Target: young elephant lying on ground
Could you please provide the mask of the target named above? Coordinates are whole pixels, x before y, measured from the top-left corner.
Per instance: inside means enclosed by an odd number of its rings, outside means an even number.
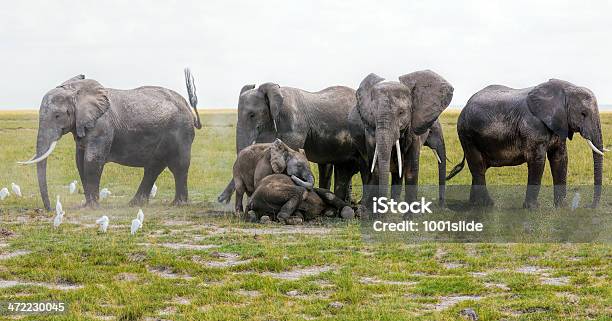
[[[293,222],[313,219],[321,215],[330,216],[334,216],[339,209],[343,218],[354,218],[354,212],[351,207],[329,190],[320,188],[309,188],[305,186],[304,182],[294,176],[289,176],[282,174],[274,174],[265,177],[260,181],[247,206],[247,211],[254,210],[257,215],[257,219],[264,215],[268,215],[273,219],[289,224]]]
[[[314,184],[314,177],[310,169],[309,163],[303,150],[295,151],[278,139],[272,143],[255,144],[243,149],[238,155],[233,167],[233,179],[235,184],[236,196],[236,202],[235,209],[237,213],[243,212],[243,205],[242,200],[245,192],[250,197],[257,187],[260,181],[265,177],[272,174],[286,174],[292,176],[301,181],[302,185],[310,189]],[[231,195],[231,191],[226,191]]]

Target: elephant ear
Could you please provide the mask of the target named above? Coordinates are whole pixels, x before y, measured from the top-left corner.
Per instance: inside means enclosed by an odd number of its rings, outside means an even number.
[[[85,137],[85,129],[90,129],[94,127],[97,120],[106,112],[110,109],[110,103],[108,98],[106,89],[101,84],[94,80],[89,79],[80,81],[74,85],[76,92],[74,97],[76,120],[77,137]]]
[[[381,77],[373,73],[368,74],[361,82],[356,94],[357,107],[362,119],[368,123],[373,126],[375,122],[375,114],[376,110],[372,109],[368,109],[366,106],[370,103],[371,99],[370,91],[373,86],[385,80]]]
[[[565,95],[562,84],[554,80],[550,80],[533,88],[527,95],[527,101],[528,107],[532,114],[542,121],[549,129],[563,139],[567,139],[569,128],[565,100]]]
[[[80,80],[84,80],[85,78],[86,77],[82,74],[80,74],[78,75],[73,77],[63,82],[59,87],[61,87],[69,84]]]
[[[243,86],[240,92],[240,96],[241,95],[245,92],[249,90],[251,90],[255,88],[255,84],[248,84]]]
[[[411,128],[415,134],[420,135],[425,133],[448,106],[452,99],[454,88],[442,77],[436,73],[430,70],[423,70],[404,75],[399,78],[400,82],[411,89],[413,110],[412,115]]]
[[[260,85],[258,89],[265,97],[274,126],[275,130],[278,131],[277,126],[279,119],[280,112],[283,104],[283,97],[280,91],[280,87],[278,84],[270,83],[267,83]]]
[[[275,174],[282,173],[286,170],[286,159],[288,151],[288,146],[285,145],[280,139],[276,139],[272,144],[270,148],[270,164]]]

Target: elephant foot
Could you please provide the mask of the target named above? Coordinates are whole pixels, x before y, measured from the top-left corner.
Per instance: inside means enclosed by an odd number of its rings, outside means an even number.
[[[139,207],[144,205],[148,203],[148,199],[140,197],[135,196],[133,199],[132,198],[128,204],[131,207]]]
[[[537,200],[525,200],[525,201],[523,204],[523,208],[532,210],[533,209],[537,209],[539,206],[539,204]]]
[[[172,203],[171,204],[172,206],[176,206],[178,207],[183,206],[188,204],[188,201],[184,199],[174,199]]]
[[[492,207],[494,206],[494,202],[488,195],[484,195],[482,196],[474,197],[470,197],[470,203],[472,206],[481,207]]]
[[[258,218],[256,212],[252,210],[250,210],[245,217],[246,221],[251,223],[255,223],[258,222]]]
[[[303,219],[301,217],[295,216],[291,216],[283,221],[287,225],[298,225],[302,223],[303,223]]]
[[[559,200],[555,200],[554,205],[555,208],[564,208],[568,206],[566,199],[562,198],[564,199]]]
[[[346,206],[341,210],[340,215],[343,219],[348,220],[354,219],[355,215],[355,211],[350,207],[348,206]]]
[[[90,200],[92,201],[87,201],[83,204],[83,208],[97,209],[101,207],[97,201]]]

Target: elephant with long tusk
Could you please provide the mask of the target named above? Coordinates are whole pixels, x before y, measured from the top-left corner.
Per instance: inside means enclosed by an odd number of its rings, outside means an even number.
[[[490,167],[513,166],[528,163],[528,184],[524,204],[525,209],[538,207],[537,201],[546,159],[549,159],[554,187],[554,206],[561,206],[565,205],[568,161],[566,139],[572,139],[574,133],[578,132],[585,139],[592,152],[594,172],[594,193],[592,207],[598,206],[601,196],[601,189],[604,152],[602,134],[597,101],[594,94],[590,90],[562,80],[552,79],[534,87],[519,89],[515,89],[499,85],[491,85],[474,94],[460,114],[457,125],[457,130],[464,153],[464,159],[450,172],[448,180],[460,172],[467,160],[472,176],[472,186],[470,194],[470,202],[477,205],[492,206],[493,202],[486,188],[485,172]]]
[[[435,133],[441,135],[441,128],[437,122],[438,116],[448,107],[453,95],[453,87],[441,76],[430,70],[423,70],[401,76],[398,81],[387,81],[374,74],[370,74],[362,81],[356,94],[357,104],[349,117],[357,128],[363,128],[363,137],[359,137],[357,147],[364,163],[371,166],[362,165],[360,170],[364,184],[363,194],[366,206],[370,205],[372,196],[387,196],[389,186],[389,172],[393,173],[392,197],[398,198],[401,191],[402,178],[406,186],[406,201],[416,198],[416,186],[418,182],[418,161],[420,149],[425,142],[430,130],[436,126],[440,129]],[[429,145],[437,153],[438,164],[445,164],[446,157],[442,140],[442,150],[437,148],[438,143]],[[441,202],[444,198],[444,193],[440,192]]]
[[[187,181],[191,155],[191,147],[195,134],[194,128],[201,128],[201,122],[196,108],[197,102],[193,77],[186,68],[185,79],[189,96],[189,103],[178,93],[165,88],[148,86],[129,90],[108,89],[95,80],[87,79],[82,75],[75,76],[47,92],[42,101],[39,112],[39,125],[36,150],[36,155],[29,160],[19,163],[25,165],[36,164],[40,194],[46,209],[51,209],[48,193],[46,171],[47,159],[53,152],[62,136],[71,132],[76,144],[76,164],[84,190],[87,206],[94,207],[98,205],[100,179],[106,162],[113,162],[132,167],[144,167],[144,176],[136,194],[129,204],[139,205],[148,201],[150,193],[156,179],[167,166],[171,169],[175,179],[176,190],[174,204],[182,204],[188,201]]]

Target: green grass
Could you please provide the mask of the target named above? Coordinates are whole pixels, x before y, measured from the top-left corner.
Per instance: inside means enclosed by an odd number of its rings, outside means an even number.
[[[325,319],[336,320],[371,319],[457,320],[462,308],[471,307],[479,314],[480,320],[609,320],[612,314],[611,255],[610,244],[436,244],[366,243],[361,239],[359,222],[317,221],[295,231],[279,225],[246,224],[231,216],[228,208],[213,202],[229,179],[234,158],[235,114],[230,112],[204,112],[203,117],[205,127],[196,133],[189,181],[191,205],[179,208],[167,206],[174,196],[172,175],[166,170],[158,180],[158,197],[146,207],[144,228],[135,236],[129,236],[129,224],[138,209],[126,207],[141,178],[142,170],[110,164],[106,166],[101,186],[110,188],[114,195],[97,210],[79,209],[84,195],[68,195],[67,184],[78,177],[73,158],[74,144],[70,136],[63,137],[49,161],[48,174],[50,196],[61,195],[67,212],[64,224],[57,230],[52,228],[52,215],[35,209],[43,207],[38,194],[35,168],[18,166],[15,161],[29,159],[34,152],[37,123],[36,112],[0,112],[0,188],[14,181],[22,187],[24,198],[10,197],[0,203],[0,227],[8,236],[0,236],[0,257],[24,249],[31,253],[0,260],[0,281],[13,280],[29,283],[15,287],[0,287],[0,301],[66,301],[69,306],[68,314],[25,316],[24,319],[79,320],[100,319],[139,320],[143,319],[202,320],[236,319],[275,320]],[[568,180],[570,184],[592,184],[592,157],[587,145],[578,135],[569,143],[570,165]],[[441,117],[452,167],[463,155],[455,131],[457,112],[449,111]],[[492,184],[521,185],[526,183],[526,166],[490,169],[487,181]],[[436,184],[437,170],[433,153],[424,150],[421,157],[421,184]],[[98,233],[93,223],[100,215],[108,215],[112,221],[107,234]],[[604,142],[612,142],[612,114],[602,114]],[[278,278],[282,273],[302,269],[317,270],[298,279]],[[169,248],[162,244],[216,245],[211,249]],[[470,177],[467,169],[453,179],[452,184],[469,184]],[[612,162],[605,158],[604,173],[612,172]],[[233,260],[243,263],[233,266],[215,266]],[[48,285],[76,286],[66,290],[54,289]],[[237,258],[224,259],[219,253],[233,253]],[[610,185],[611,175],[605,174],[604,185]],[[547,170],[543,183],[552,184]],[[333,302],[343,303],[341,308],[329,306]]]

